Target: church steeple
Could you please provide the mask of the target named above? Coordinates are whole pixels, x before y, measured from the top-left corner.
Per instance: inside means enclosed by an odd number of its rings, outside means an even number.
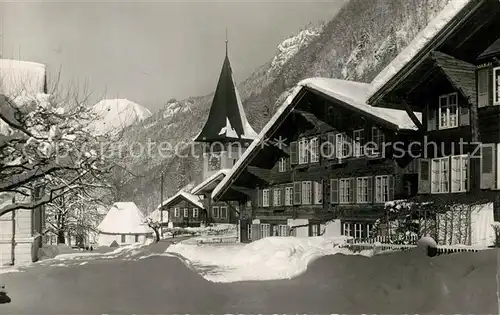
[[[220,75],[211,106],[208,118],[199,134],[193,140],[197,142],[207,142],[212,143],[218,141],[222,142],[241,141],[249,141],[253,140],[258,136],[250,125],[247,120],[237,88],[232,75],[232,71],[228,55],[228,46],[227,31],[226,29],[225,52],[225,57]]]

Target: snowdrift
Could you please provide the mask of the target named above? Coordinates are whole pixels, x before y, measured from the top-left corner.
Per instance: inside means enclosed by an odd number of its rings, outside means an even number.
[[[292,237],[268,237],[246,245],[239,244],[235,245],[219,246],[202,245],[198,246],[183,242],[170,246],[165,253],[180,255],[189,261],[190,265],[206,279],[213,282],[230,282],[256,280],[290,279],[297,276],[306,271],[308,264],[320,257],[339,253],[350,254],[348,250],[337,247],[347,240],[343,237],[339,238],[311,237],[306,238]],[[359,253],[362,255],[371,255],[371,251]]]
[[[313,262],[305,273],[293,280],[302,283],[314,281],[315,285],[328,287],[328,291],[337,293],[331,295],[332,310],[336,312],[361,313],[385,313],[389,314],[416,313],[441,313],[482,314],[498,312],[496,282],[496,250],[452,254],[429,258],[417,250],[401,252],[366,257],[341,254],[323,257]]]

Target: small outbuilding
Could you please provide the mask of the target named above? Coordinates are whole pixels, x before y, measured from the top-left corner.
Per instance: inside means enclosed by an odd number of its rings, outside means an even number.
[[[98,246],[110,246],[114,241],[120,245],[126,245],[139,242],[145,242],[148,237],[152,236],[153,230],[146,225],[144,216],[134,202],[118,202],[113,204],[104,218],[98,227],[99,234],[98,237]]]

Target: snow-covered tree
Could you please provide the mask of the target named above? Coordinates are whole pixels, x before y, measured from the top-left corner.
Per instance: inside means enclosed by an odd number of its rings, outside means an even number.
[[[102,221],[103,217],[99,210],[100,202],[88,196],[85,191],[77,190],[73,190],[49,203],[46,208],[46,223],[47,229],[53,231],[57,236],[57,243],[65,243],[66,239],[66,235],[73,235],[82,240],[90,233],[97,232],[97,226]]]
[[[80,101],[73,97],[60,98],[53,95],[39,93],[33,96],[25,93],[14,97],[0,96],[0,193],[11,193],[25,198],[15,198],[13,203],[0,206],[0,215],[19,209],[33,209],[52,202],[73,191],[83,192],[93,190],[110,188],[102,182],[103,174],[109,173],[110,166],[104,154],[109,144],[106,136],[95,137],[86,127],[95,119],[95,115],[85,104],[85,100]],[[44,187],[44,191],[38,199],[30,197],[36,187]]]

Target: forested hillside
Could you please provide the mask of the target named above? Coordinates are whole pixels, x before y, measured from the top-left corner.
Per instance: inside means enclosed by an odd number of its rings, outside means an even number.
[[[247,79],[238,86],[249,121],[256,131],[260,130],[270,118],[286,94],[296,83],[305,78],[319,76],[370,82],[413,38],[450,0],[350,0],[339,13],[324,25],[308,27],[286,40],[278,46],[277,55],[266,64],[260,67]],[[175,156],[160,157],[153,148],[153,154],[144,154],[135,157],[125,156],[124,160],[136,175],[132,176],[124,189],[130,200],[135,202],[148,212],[160,203],[160,174],[162,169],[165,173],[165,196],[172,195],[178,189],[191,182],[200,180],[201,160],[192,156],[180,158]],[[174,145],[183,142],[189,142],[200,130],[208,114],[212,96],[194,97],[184,100],[169,100],[162,110],[140,123],[127,128],[123,141],[126,146],[136,142],[146,145],[149,141],[154,144],[165,140]],[[217,81],[214,77],[214,88]]]

